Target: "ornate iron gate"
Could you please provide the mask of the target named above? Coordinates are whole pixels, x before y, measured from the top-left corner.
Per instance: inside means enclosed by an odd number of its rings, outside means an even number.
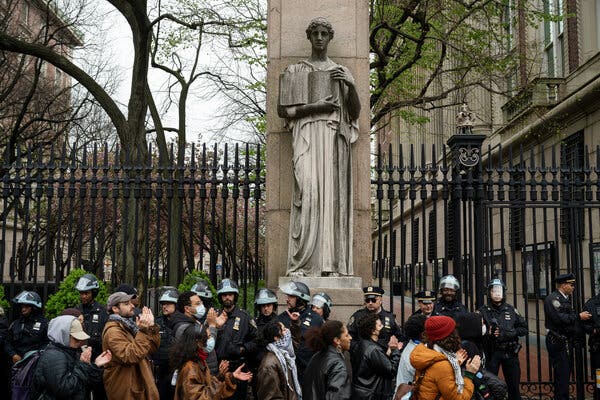
[[[235,278],[243,287],[257,284],[264,276],[262,211],[264,188],[264,162],[261,147],[248,145],[222,146],[192,145],[185,149],[185,160],[177,162],[172,148],[169,162],[161,165],[153,155],[146,165],[130,165],[117,150],[109,150],[107,146],[69,148],[66,144],[60,149],[29,149],[13,163],[0,166],[0,282],[6,287],[8,299],[24,288],[38,290],[45,300],[72,268],[82,267],[116,284],[125,282],[146,288],[179,283],[184,273],[197,269],[205,269],[214,284],[218,275]]]
[[[487,282],[494,277],[501,277],[508,285],[508,300],[528,319],[530,335],[522,341],[523,349],[520,354],[522,370],[521,389],[524,397],[544,399],[553,398],[552,373],[545,346],[543,299],[554,290],[552,279],[561,272],[576,273],[578,283],[573,299],[578,313],[585,301],[600,291],[600,152],[597,147],[592,154],[584,144],[581,133],[548,147],[480,149],[484,137],[475,135],[457,135],[448,140],[448,148],[415,151],[415,147],[379,150],[372,183],[376,194],[375,227],[372,239],[374,279],[391,294],[389,306],[403,322],[417,307],[411,295],[420,290],[436,288],[440,277],[448,273],[456,274],[461,283],[460,296],[469,309],[474,310],[486,302],[485,294]],[[585,339],[578,338],[571,343],[572,375],[571,395],[581,399],[594,393]]]

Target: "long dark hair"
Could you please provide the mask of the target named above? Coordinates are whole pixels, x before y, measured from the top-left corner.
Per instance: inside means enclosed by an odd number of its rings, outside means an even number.
[[[344,329],[344,325],[342,322],[335,320],[328,320],[320,327],[310,329],[306,333],[306,343],[309,348],[314,351],[320,351],[333,344],[333,340],[336,338],[340,338]]]
[[[181,369],[187,361],[199,362],[198,349],[198,341],[204,347],[207,341],[207,333],[205,328],[198,324],[194,323],[185,329],[181,337],[175,341],[170,350],[170,364],[173,369]]]

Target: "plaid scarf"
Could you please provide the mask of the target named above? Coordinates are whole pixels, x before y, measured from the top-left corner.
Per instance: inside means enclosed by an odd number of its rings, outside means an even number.
[[[448,351],[442,348],[436,344],[434,344],[434,350],[435,350],[445,355],[450,363],[454,371],[455,378],[455,382],[458,388],[458,392],[460,395],[463,391],[464,385],[464,380],[462,375],[460,366],[456,357],[456,353]]]
[[[283,369],[287,385],[290,389],[295,391],[299,400],[302,400],[302,392],[298,378],[295,360],[295,355],[291,341],[291,333],[287,329],[282,338],[274,342],[267,345],[267,350],[268,350],[275,354]],[[288,376],[288,369],[292,374],[293,382],[293,386],[290,384]]]
[[[118,314],[110,314],[109,316],[109,320],[119,322],[122,324],[135,336],[139,330],[139,329],[133,320],[129,318],[126,318],[122,317]]]

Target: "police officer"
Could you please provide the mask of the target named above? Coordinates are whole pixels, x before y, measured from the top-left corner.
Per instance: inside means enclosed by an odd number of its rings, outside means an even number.
[[[501,365],[507,386],[509,400],[520,400],[519,382],[521,373],[518,355],[521,346],[518,337],[528,335],[528,325],[524,317],[519,314],[515,307],[505,302],[505,293],[506,287],[501,279],[495,278],[490,281],[487,288],[488,304],[478,309],[489,329],[485,337],[486,369],[497,375]]]
[[[9,358],[13,364],[21,360],[26,353],[30,351],[42,349],[48,342],[47,331],[48,325],[48,321],[42,314],[42,301],[40,295],[33,291],[22,291],[12,301],[20,307],[20,316],[14,321],[9,326],[5,343],[5,351]]]
[[[250,361],[249,366],[252,373],[256,375],[262,360],[267,352],[266,347],[268,343],[263,337],[263,328],[272,321],[277,319],[277,313],[278,301],[274,292],[266,288],[262,288],[256,294],[254,302],[255,316],[254,321],[257,328],[256,345],[256,352]],[[251,383],[254,395],[254,398],[257,398],[257,380],[253,379]]]
[[[585,321],[593,317],[587,310],[577,314],[573,308],[571,301],[571,297],[575,288],[575,276],[570,273],[558,275],[555,280],[557,289],[544,299],[545,325],[547,330],[546,341],[546,345],[551,363],[554,371],[554,396],[555,400],[569,400],[569,394],[570,366],[568,354],[569,339],[575,336],[579,321]]]
[[[171,379],[172,375],[169,366],[169,348],[174,340],[174,334],[170,328],[169,320],[171,316],[176,310],[176,305],[179,294],[175,288],[169,287],[165,287],[159,301],[161,307],[162,315],[155,319],[155,323],[159,325],[160,329],[160,345],[158,349],[152,356],[155,372],[155,378],[161,400],[168,400],[173,399],[174,393],[171,383]]]
[[[432,315],[437,315],[448,316],[456,320],[456,316],[460,313],[466,313],[467,311],[466,307],[458,300],[457,295],[458,290],[460,290],[460,284],[456,277],[452,275],[446,275],[440,279],[439,288],[440,298],[435,301]]]
[[[200,298],[204,307],[208,310],[213,307],[213,294],[209,285],[204,279],[199,278],[196,283],[192,286],[190,290],[196,293]]]
[[[431,290],[419,291],[421,292],[416,293],[415,298],[418,303],[419,309],[414,312],[413,315],[423,315],[429,317],[432,315],[434,307],[434,301],[436,300],[437,296],[436,292]]]
[[[102,335],[105,323],[109,320],[105,305],[101,304],[95,300],[98,294],[100,288],[98,279],[92,274],[88,273],[82,276],[78,281],[75,288],[79,293],[80,303],[75,307],[82,313],[83,319],[83,325],[85,332],[89,335],[88,344],[92,349],[92,359],[94,359],[102,353]],[[91,389],[95,400],[107,399],[103,384],[100,384]],[[86,394],[86,398],[90,399],[89,390]]]
[[[278,319],[290,330],[295,343],[296,357],[296,363],[299,377],[303,373],[314,352],[308,348],[305,342],[305,336],[307,331],[313,327],[320,327],[323,323],[323,319],[316,313],[312,311],[308,304],[311,300],[310,291],[307,285],[301,282],[295,281],[290,281],[280,288],[286,296],[286,301],[287,309],[283,312],[279,314]]]
[[[363,316],[369,313],[374,313],[378,314],[379,318],[382,323],[383,327],[379,334],[378,343],[386,349],[389,347],[393,348],[397,347],[399,341],[404,341],[404,338],[399,327],[396,323],[395,315],[385,310],[382,305],[382,297],[385,292],[381,287],[373,286],[363,287],[365,307],[358,310],[349,318],[348,330],[353,338],[359,338],[356,321],[360,320]],[[351,351],[353,351],[358,344],[359,340],[353,340],[351,344]]]
[[[327,321],[329,318],[333,304],[332,300],[328,294],[324,292],[319,292],[314,295],[309,303],[311,306],[312,311],[318,314],[322,317],[324,321]]]
[[[216,351],[219,362],[223,360],[228,360],[230,372],[236,370],[241,364],[245,364],[253,356],[256,351],[256,336],[257,332],[255,323],[247,312],[237,307],[236,303],[239,296],[239,290],[236,282],[229,279],[223,279],[219,284],[217,288],[217,293],[218,299],[222,306],[222,312],[227,314],[227,321],[219,330],[216,345]],[[238,385],[234,394],[230,399],[246,399],[248,382],[244,381],[238,381]]]
[[[589,334],[588,345],[590,353],[590,359],[592,378],[595,379],[597,369],[600,369],[600,292],[586,302],[583,308],[584,311],[588,311],[592,316],[592,318],[584,322],[584,326],[585,332]]]
[[[95,300],[98,294],[100,288],[98,279],[92,274],[88,273],[79,278],[75,288],[79,293],[80,303],[75,307],[83,314],[83,326],[85,331],[90,337],[88,344],[92,349],[92,360],[102,353],[102,334],[105,324],[108,320],[108,315],[105,305],[99,303]]]

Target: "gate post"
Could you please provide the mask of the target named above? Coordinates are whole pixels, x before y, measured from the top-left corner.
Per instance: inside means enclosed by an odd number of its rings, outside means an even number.
[[[450,222],[451,227],[447,227],[454,232],[451,245],[454,249],[453,258],[454,272],[463,283],[466,281],[463,277],[461,246],[466,237],[461,240],[461,215],[462,203],[469,200],[473,201],[473,230],[473,258],[475,270],[475,305],[477,309],[484,304],[484,290],[485,286],[483,270],[483,256],[485,228],[482,222],[484,217],[483,206],[483,193],[481,179],[481,148],[486,136],[471,134],[472,122],[470,118],[470,113],[466,113],[466,107],[464,105],[457,118],[457,132],[446,141],[450,151],[452,170],[452,186],[451,194],[453,213],[453,217]],[[467,232],[467,227],[463,227],[463,232]]]

